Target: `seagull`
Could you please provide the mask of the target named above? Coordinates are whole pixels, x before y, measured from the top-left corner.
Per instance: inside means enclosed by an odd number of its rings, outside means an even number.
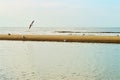
[[[34,20],[33,20],[30,25],[29,28],[29,30],[32,26],[34,22]]]

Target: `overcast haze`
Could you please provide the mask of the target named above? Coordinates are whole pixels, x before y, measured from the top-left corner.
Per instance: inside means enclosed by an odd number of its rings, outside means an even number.
[[[120,27],[120,1],[118,0],[0,0],[0,27],[27,27],[33,19],[35,22],[34,26],[37,27]]]

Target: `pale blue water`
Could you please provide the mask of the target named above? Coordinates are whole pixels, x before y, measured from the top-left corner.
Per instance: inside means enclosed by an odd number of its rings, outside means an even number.
[[[84,35],[82,34],[89,35],[93,35],[106,36],[104,35],[109,36],[115,36],[120,35],[120,28],[118,27],[112,28],[114,27],[110,28],[103,28],[105,27],[101,28],[92,28],[88,27],[90,28],[82,27],[63,27],[65,28],[61,27],[32,27],[30,30],[26,27],[8,27],[10,28],[6,27],[0,27],[0,34],[6,34],[10,33],[13,34],[50,34],[54,35],[52,34],[60,35],[58,34],[62,35],[60,34],[65,35],[70,35],[68,34],[78,35]],[[65,33],[60,32],[60,31],[64,31]]]
[[[120,80],[120,44],[111,44],[91,43],[77,43],[71,42],[73,43],[65,42],[41,42],[33,41],[35,42],[29,41],[0,41],[0,80]],[[4,32],[5,33],[10,32],[17,33],[13,31],[16,31],[19,33],[26,31],[26,30],[21,28],[17,31],[18,27],[14,29],[6,29],[0,30]],[[39,29],[33,29],[30,31],[24,33],[31,33],[35,31],[39,34]],[[43,31],[52,31],[46,29],[46,30]],[[120,29],[115,29],[118,30]]]
[[[109,27],[111,28],[107,27],[109,28],[101,27],[96,28],[98,27],[32,27],[30,31],[33,32],[31,31],[35,32],[46,31],[54,31],[52,32],[57,31],[64,30],[69,31],[73,31],[86,32],[115,32],[118,33],[116,32],[120,33],[120,28],[118,27]],[[0,27],[0,31],[3,32],[11,31],[14,32],[19,32],[17,31],[21,32],[19,31],[25,32],[23,31],[28,31],[28,28],[26,27]]]

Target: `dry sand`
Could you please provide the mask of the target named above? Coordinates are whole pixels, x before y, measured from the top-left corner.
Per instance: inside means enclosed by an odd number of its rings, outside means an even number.
[[[14,34],[0,34],[0,40],[15,40],[30,41],[52,41],[67,42],[85,42],[100,43],[120,43],[120,37],[118,36],[87,36],[73,35],[28,35]]]

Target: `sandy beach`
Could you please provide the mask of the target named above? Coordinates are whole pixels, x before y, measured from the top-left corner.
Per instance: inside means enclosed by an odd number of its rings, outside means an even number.
[[[92,43],[90,42],[95,43],[120,43],[120,37],[118,36],[88,36],[74,35],[31,35],[33,34],[30,35],[26,34],[28,35],[23,34],[25,35],[19,34],[0,34],[0,40],[14,40],[29,41],[50,41],[65,42],[88,42]]]

